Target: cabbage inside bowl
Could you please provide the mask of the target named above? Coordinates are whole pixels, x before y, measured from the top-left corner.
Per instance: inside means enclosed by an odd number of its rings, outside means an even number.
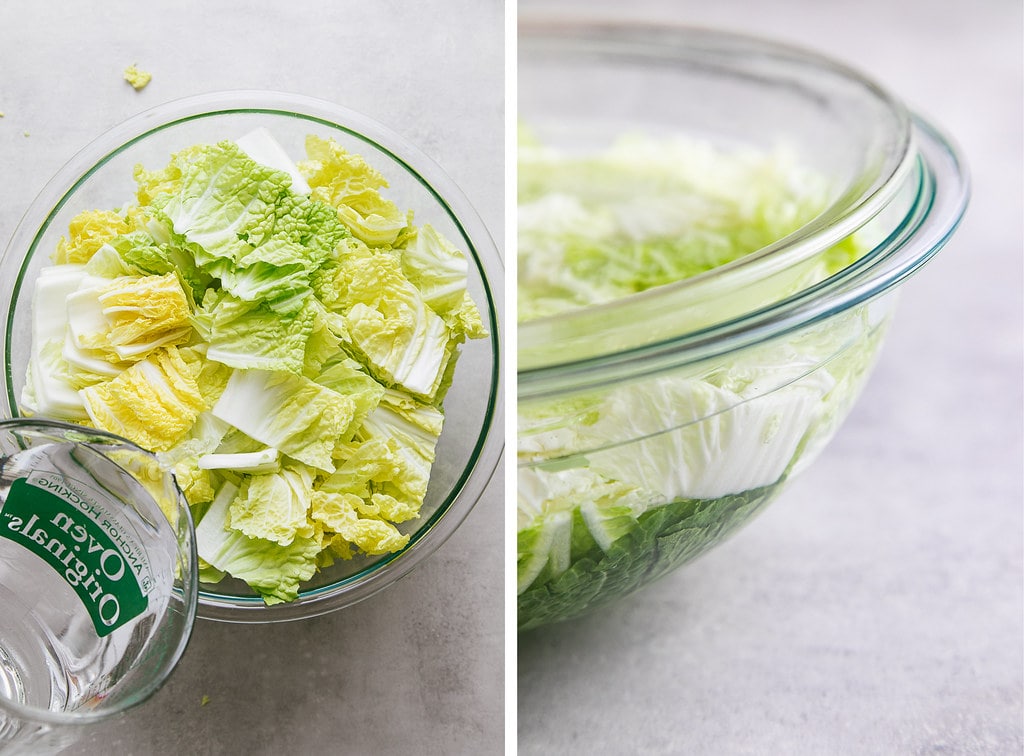
[[[965,211],[967,188],[961,161],[943,136],[877,85],[836,62],[773,43],[705,30],[525,19],[520,20],[519,72],[517,534],[518,625],[521,631],[574,616],[620,597],[698,556],[749,520],[812,462],[844,420],[872,370],[894,311],[896,288],[944,245]]]
[[[44,188],[15,232],[3,261],[3,411],[8,415],[41,414],[105,427],[155,451],[173,470],[193,509],[201,569],[198,615],[214,619],[262,622],[308,617],[358,602],[407,573],[456,529],[485,490],[502,450],[499,341],[502,265],[497,249],[469,201],[432,161],[396,134],[360,114],[320,100],[282,93],[243,91],[203,95],[158,106],[120,125],[87,146]]]

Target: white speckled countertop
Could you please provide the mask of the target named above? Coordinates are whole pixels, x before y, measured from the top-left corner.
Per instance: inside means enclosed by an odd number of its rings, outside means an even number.
[[[1015,0],[982,3],[866,0],[857,3],[724,1],[709,3],[637,0],[628,4],[594,0],[576,7],[763,34],[814,48],[864,70],[949,131],[961,145],[973,176],[973,200],[960,231],[932,263],[905,286],[888,344],[861,401],[830,447],[803,477],[731,541],[645,590],[586,618],[524,635],[518,643],[518,734],[520,754],[1020,754],[1024,749],[1022,695],[1024,632],[1022,532],[1022,90],[1021,4]],[[552,4],[523,1],[519,12]]]
[[[131,115],[168,100],[213,90],[259,88],[289,91],[326,99],[361,112],[399,132],[442,166],[472,201],[500,245],[503,236],[504,8],[497,0],[447,0],[442,4],[395,1],[280,3],[246,0],[165,2],[6,0],[0,6],[0,215],[0,245],[5,247],[19,218],[44,183],[83,145]],[[101,726],[69,752],[79,754],[474,753],[501,753],[504,742],[502,567],[503,487],[500,467],[493,482],[458,532],[409,576],[366,602],[322,618],[273,626],[235,626],[200,621],[179,667],[162,690],[124,718]],[[121,77],[133,62],[154,75],[149,86],[137,93]]]

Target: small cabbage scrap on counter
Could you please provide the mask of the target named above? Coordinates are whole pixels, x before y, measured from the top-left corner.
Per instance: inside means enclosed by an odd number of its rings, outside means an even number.
[[[518,402],[517,572],[519,628],[523,630],[569,617],[628,592],[709,547],[765,504],[785,478],[816,455],[849,407],[880,341],[880,329],[863,307],[808,332],[745,349],[725,360],[678,368],[590,390]],[[828,187],[788,154],[724,149],[684,137],[627,136],[599,153],[569,154],[540,143],[531,133],[520,131],[518,229],[519,321],[529,321],[611,301],[703,273],[756,251],[796,230],[825,209]],[[854,261],[864,250],[855,239],[845,239],[802,270],[798,288],[820,281]]]
[[[267,131],[260,129],[237,140],[185,147],[162,168],[135,167],[136,200],[117,210],[88,210],[76,216],[37,280],[33,297],[32,347],[21,405],[23,412],[50,416],[115,432],[156,453],[173,470],[194,514],[202,580],[213,583],[228,575],[244,580],[270,604],[295,600],[300,584],[336,560],[398,551],[411,537],[397,526],[419,517],[444,419],[442,403],[451,384],[461,343],[489,335],[467,288],[468,261],[460,250],[428,224],[421,225],[382,194],[388,182],[375,168],[331,139],[307,136],[306,158],[295,164]]]

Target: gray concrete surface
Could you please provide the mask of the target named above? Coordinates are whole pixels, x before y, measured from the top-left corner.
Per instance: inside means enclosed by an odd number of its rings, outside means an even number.
[[[590,617],[523,636],[518,645],[518,737],[520,754],[1020,754],[1022,750],[1022,536],[1021,191],[1022,93],[1021,4],[1015,0],[978,3],[865,0],[859,3],[725,0],[712,3],[591,0],[577,5],[619,16],[625,13],[764,34],[815,48],[863,69],[948,130],[961,145],[974,177],[973,201],[960,231],[939,257],[906,286],[886,350],[862,399],[830,448],[785,495],[736,537],[696,562],[620,603]],[[524,0],[519,11],[547,4]]]
[[[0,213],[0,245],[6,245],[18,220],[44,182],[87,142],[136,112],[172,99],[220,89],[267,88],[320,97],[360,111],[399,132],[439,163],[470,197],[499,243],[503,234],[504,89],[503,6],[497,1],[453,0],[444,3],[354,2],[130,2],[5,0],[0,5]],[[201,622],[174,676],[154,697],[122,719],[99,727],[71,751],[77,754],[463,753],[501,753],[504,741],[502,570],[503,487],[501,470],[461,529],[410,576],[364,603],[323,618],[274,626],[235,626]],[[154,75],[151,83],[138,93],[121,79],[124,68],[133,62]]]

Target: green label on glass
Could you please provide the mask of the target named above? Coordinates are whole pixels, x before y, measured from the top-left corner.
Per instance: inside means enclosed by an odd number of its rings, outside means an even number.
[[[147,596],[153,586],[152,570],[147,556],[135,537],[80,483],[57,474],[34,472],[26,478],[14,480],[0,511],[0,536],[23,546],[42,558],[72,587],[86,608],[100,637],[106,636],[144,611],[148,604]]]

